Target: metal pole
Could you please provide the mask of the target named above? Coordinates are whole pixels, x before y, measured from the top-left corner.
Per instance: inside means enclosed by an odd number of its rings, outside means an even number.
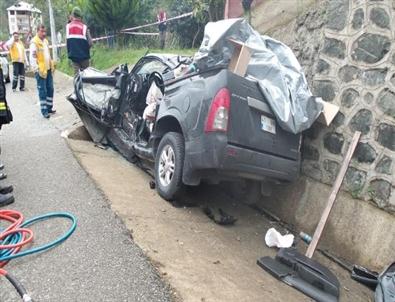
[[[50,21],[51,35],[52,51],[53,59],[56,63],[58,61],[57,50],[57,45],[55,25],[54,20],[53,11],[52,7],[51,0],[48,0],[49,13]]]

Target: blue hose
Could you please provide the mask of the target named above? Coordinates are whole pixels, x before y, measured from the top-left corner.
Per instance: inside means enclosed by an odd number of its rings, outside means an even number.
[[[26,227],[40,221],[46,220],[54,218],[65,218],[73,222],[67,232],[57,239],[47,244],[34,248],[23,251],[16,254],[12,254],[12,250],[6,250],[0,251],[0,262],[6,261],[25,256],[41,252],[52,248],[60,244],[66,240],[72,235],[75,230],[77,226],[77,220],[75,216],[69,213],[63,212],[57,212],[51,213],[35,217],[26,221],[19,226],[22,228]],[[17,233],[7,237],[3,240],[2,244],[16,244],[22,240],[22,233]]]

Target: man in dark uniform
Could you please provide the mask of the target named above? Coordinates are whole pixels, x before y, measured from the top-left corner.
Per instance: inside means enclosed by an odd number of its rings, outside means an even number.
[[[78,7],[74,7],[72,13],[72,17],[71,21],[66,26],[66,40],[68,55],[68,57],[72,62],[75,73],[76,74],[81,70],[88,68],[90,63],[90,49],[93,45],[93,41],[88,28],[87,25],[82,22],[82,10]]]
[[[3,77],[3,73],[0,65],[0,129],[3,124],[7,124],[11,122],[12,120],[12,115],[6,101],[6,90]],[[0,207],[10,204],[14,202],[14,198],[12,194],[11,193],[13,190],[12,186],[6,186],[4,187],[0,186]]]

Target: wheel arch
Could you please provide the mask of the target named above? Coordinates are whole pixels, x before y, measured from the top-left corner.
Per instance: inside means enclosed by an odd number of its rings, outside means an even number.
[[[166,133],[171,132],[175,132],[179,133],[185,138],[184,132],[180,122],[179,121],[174,115],[168,115],[160,118],[156,123],[154,131],[154,136],[153,149],[155,155],[156,153],[161,139]]]

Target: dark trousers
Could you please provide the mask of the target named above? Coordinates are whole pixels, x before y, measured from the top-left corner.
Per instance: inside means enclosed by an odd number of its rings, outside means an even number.
[[[54,91],[53,82],[53,78],[51,70],[48,70],[47,77],[48,78],[42,78],[37,72],[35,75],[37,83],[38,92],[39,96],[41,112],[43,116],[47,115],[52,111],[53,107],[53,101]]]
[[[89,67],[90,63],[89,59],[85,60],[84,60],[80,62],[76,62],[72,61],[72,65],[74,70],[75,75],[79,73],[78,72],[83,70]]]
[[[13,63],[13,76],[12,89],[16,89],[17,88],[18,80],[19,78],[20,83],[19,87],[20,89],[24,89],[25,85],[25,68],[24,63],[14,62]]]
[[[165,45],[166,37],[166,30],[162,31],[159,32],[160,46],[161,49],[164,49]]]

